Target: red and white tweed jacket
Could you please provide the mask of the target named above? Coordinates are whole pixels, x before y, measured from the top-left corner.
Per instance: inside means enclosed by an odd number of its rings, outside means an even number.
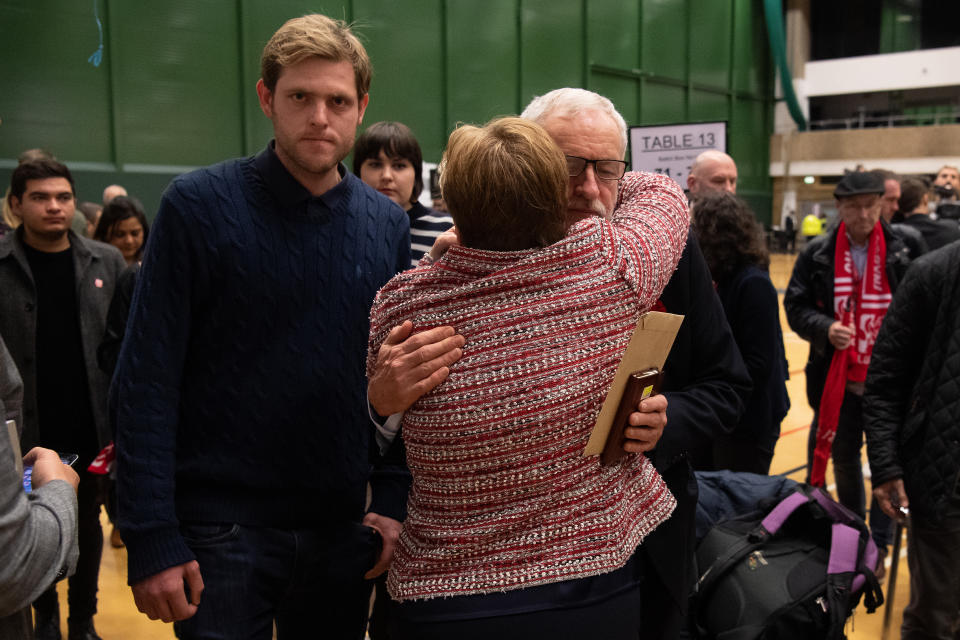
[[[611,222],[596,218],[578,222],[562,240],[549,247],[515,252],[493,252],[454,246],[438,262],[399,274],[378,293],[372,308],[368,373],[390,328],[410,318],[416,331],[451,324],[466,338],[462,359],[451,367],[449,378],[405,412],[402,429],[413,479],[406,520],[387,583],[392,597],[402,600],[503,591],[601,574],[622,566],[646,535],[671,515],[676,501],[644,455],[631,455],[615,466],[601,468],[597,457],[583,458],[582,452],[639,315],[655,302],[676,267],[686,240],[689,208],[681,188],[670,178],[646,173],[628,173],[619,184],[619,206]]]

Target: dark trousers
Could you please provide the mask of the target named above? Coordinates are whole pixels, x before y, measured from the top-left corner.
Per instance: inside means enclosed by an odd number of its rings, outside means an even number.
[[[832,459],[838,502],[858,515],[866,521],[866,502],[861,453],[863,442],[862,396],[846,391],[842,404],[834,441],[832,447]],[[869,525],[872,537],[878,547],[886,547],[892,543],[892,521],[881,509],[878,503],[871,498]],[[808,441],[808,482],[816,440],[816,432],[819,413],[815,412]]]
[[[908,533],[908,564],[910,571],[910,601],[904,612],[901,634],[902,640],[953,640],[960,636],[960,481],[949,500],[943,522],[933,525],[921,517],[913,516],[912,525]]]
[[[103,536],[100,520],[101,490],[99,477],[82,469],[79,472],[80,481],[78,489],[78,546],[79,554],[76,572],[69,578],[68,601],[70,622],[82,623],[96,615],[98,582],[103,542]],[[34,602],[37,616],[43,618],[55,615],[58,609],[58,596],[54,585],[42,595]]]
[[[553,640],[592,640],[600,637],[606,640],[635,640],[643,636],[641,585],[636,585],[627,591],[597,603],[580,607],[572,607],[512,615],[439,622],[411,621],[404,618],[402,614],[392,616],[393,628],[391,637],[400,640],[527,640],[531,638],[549,638]]]
[[[181,532],[198,561],[204,587],[197,613],[192,618],[173,624],[180,639],[270,640],[275,621],[279,639],[320,637],[341,639],[361,639],[365,632],[370,584],[362,576],[375,563],[379,547],[379,536],[370,528],[358,523],[344,523],[320,529],[281,529],[242,526],[237,524],[188,524],[181,524]]]
[[[375,580],[373,605],[370,615],[367,633],[372,640],[392,640],[390,618],[392,610],[391,601],[386,585],[387,572]]]

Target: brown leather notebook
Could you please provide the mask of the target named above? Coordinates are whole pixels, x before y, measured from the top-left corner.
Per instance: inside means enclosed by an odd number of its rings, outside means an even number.
[[[625,430],[628,425],[628,420],[631,413],[637,411],[637,407],[641,400],[659,393],[662,378],[660,370],[656,368],[650,368],[644,370],[632,372],[629,376],[601,456],[601,465],[606,466],[614,464],[627,454],[623,448],[626,439]]]

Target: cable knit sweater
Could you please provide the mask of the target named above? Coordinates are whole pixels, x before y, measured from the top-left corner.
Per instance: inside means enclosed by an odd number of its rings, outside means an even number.
[[[440,261],[398,275],[379,292],[372,311],[368,371],[390,328],[409,318],[417,330],[450,324],[466,337],[464,353],[446,381],[406,411],[402,429],[414,482],[408,504],[408,514],[387,582],[392,596],[399,600],[486,593],[557,582],[609,572],[623,565],[648,533],[669,517],[676,502],[645,456],[629,455],[619,464],[607,468],[581,455],[638,317],[654,303],[675,268],[687,237],[688,212],[682,191],[673,180],[658,175],[630,173],[621,182],[617,214],[612,223],[595,218],[578,222],[563,240],[549,247],[515,252],[493,252],[453,246]]]
[[[128,580],[132,583],[194,557],[178,531],[178,521],[245,524],[253,526],[327,528],[362,519],[368,478],[373,486],[373,511],[401,519],[408,479],[405,470],[379,462],[372,476],[368,454],[372,432],[367,413],[364,363],[369,306],[378,288],[410,263],[408,221],[403,211],[341,168],[342,182],[315,198],[286,171],[271,147],[255,157],[230,161],[180,176],[166,190],[149,240],[112,389],[117,418],[118,476],[121,527],[129,556]]]

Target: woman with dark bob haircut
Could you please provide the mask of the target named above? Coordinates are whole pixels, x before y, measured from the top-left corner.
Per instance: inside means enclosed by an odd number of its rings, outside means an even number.
[[[416,266],[423,255],[430,250],[438,236],[452,227],[453,221],[449,215],[427,208],[418,201],[423,188],[421,149],[412,131],[402,123],[385,121],[373,124],[359,136],[354,147],[353,172],[367,184],[387,196],[408,213],[410,224],[412,266]]]
[[[573,222],[567,216],[568,165],[563,154],[544,129],[526,118],[501,118],[481,127],[461,126],[451,134],[440,170],[442,188],[461,239],[436,261],[399,274],[380,290],[372,307],[368,371],[372,376],[379,349],[394,327],[411,320],[414,330],[452,324],[465,340],[461,359],[449,367],[448,377],[404,411],[401,428],[413,481],[406,517],[387,580],[393,602],[394,638],[496,638],[500,640],[535,637],[635,639],[642,633],[641,590],[644,560],[638,549],[644,538],[670,516],[677,503],[647,457],[635,449],[610,467],[582,454],[639,316],[653,305],[675,268],[685,243],[688,222],[687,203],[678,184],[665,176],[628,172],[618,183],[619,204],[610,221],[596,215]],[[656,395],[636,409],[665,422],[666,398]]]
[[[753,382],[753,391],[741,420],[732,433],[717,439],[714,446],[714,463],[716,468],[767,474],[780,432],[780,425],[790,406],[785,383],[788,373],[780,322],[778,296],[768,274],[769,256],[762,229],[745,202],[726,192],[711,192],[696,200],[693,206],[693,226],[715,283],[728,321]]]
[[[144,248],[148,237],[149,227],[142,205],[137,199],[125,196],[117,196],[105,206],[93,235],[93,239],[111,244],[118,248],[121,252],[128,265],[141,261]]]

